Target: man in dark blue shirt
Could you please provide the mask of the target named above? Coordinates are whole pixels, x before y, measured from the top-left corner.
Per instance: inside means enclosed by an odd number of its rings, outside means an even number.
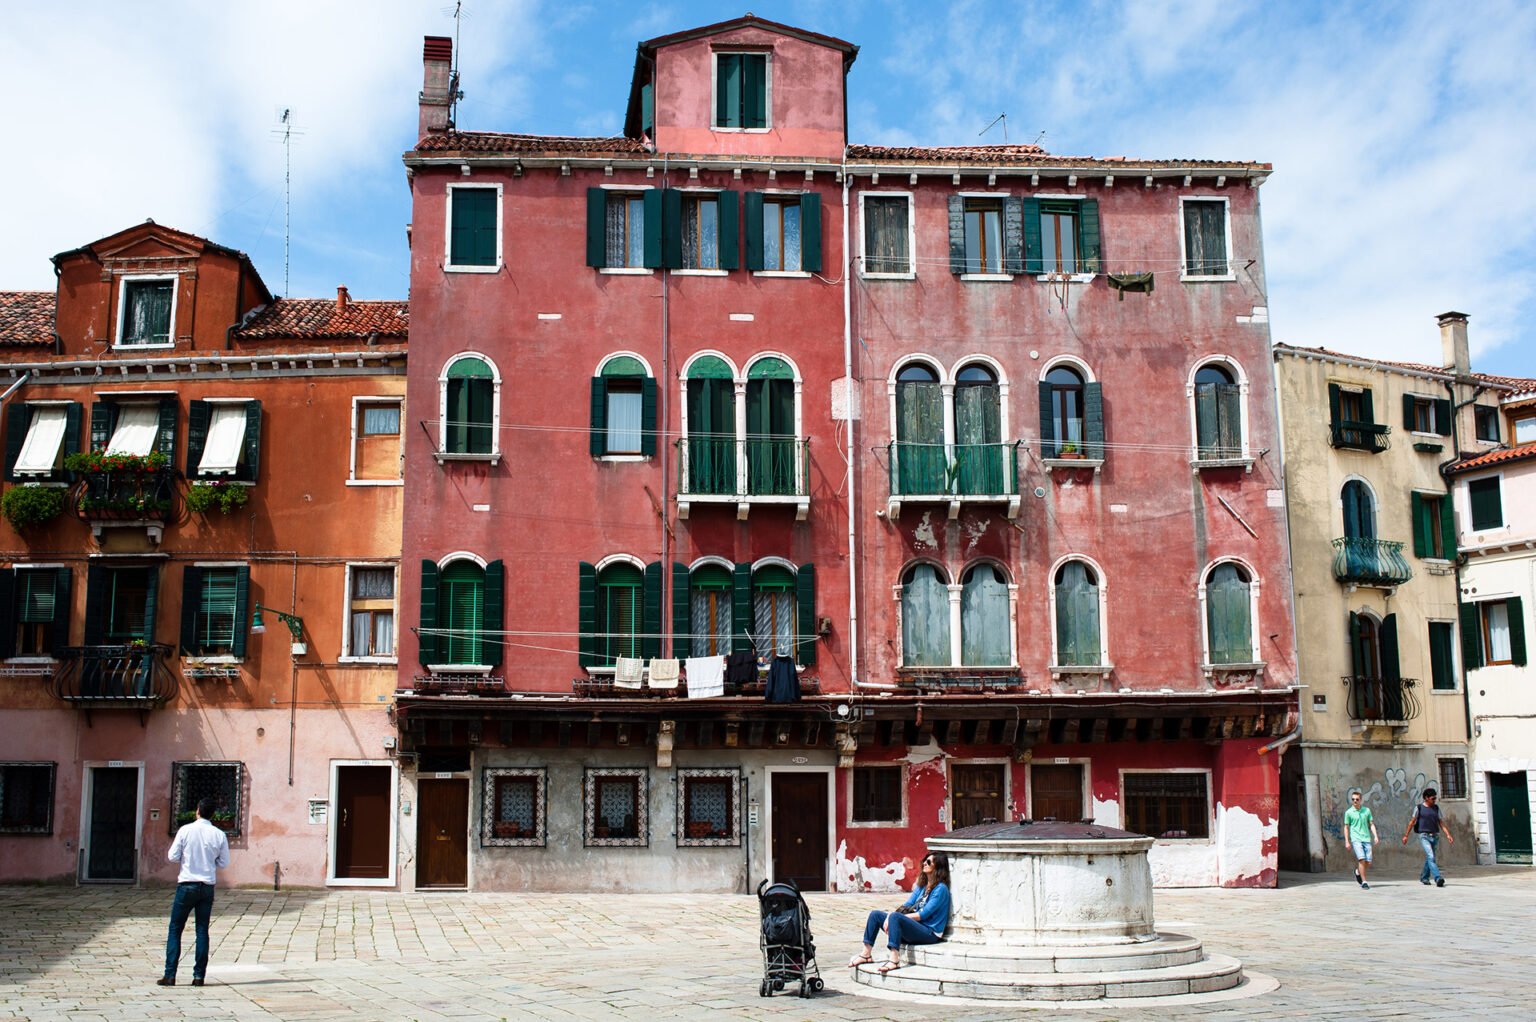
[[[1420,884],[1429,885],[1432,879],[1436,886],[1442,887],[1446,884],[1438,868],[1436,857],[1438,838],[1443,833],[1449,844],[1454,844],[1454,837],[1444,823],[1438,804],[1437,790],[1430,786],[1423,791],[1422,802],[1415,810],[1401,841],[1405,846],[1411,833],[1417,834],[1426,858],[1420,876]]]

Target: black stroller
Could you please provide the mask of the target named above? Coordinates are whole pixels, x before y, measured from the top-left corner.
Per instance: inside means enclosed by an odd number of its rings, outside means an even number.
[[[760,915],[760,943],[763,955],[763,976],[759,991],[760,996],[767,997],[784,988],[786,982],[800,981],[799,996],[808,997],[824,988],[815,959],[813,936],[809,925],[810,913],[796,885],[792,882],[769,883],[766,879],[758,887]]]

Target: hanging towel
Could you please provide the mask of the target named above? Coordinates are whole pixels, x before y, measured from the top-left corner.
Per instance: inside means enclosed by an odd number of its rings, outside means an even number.
[[[679,659],[652,659],[650,663],[649,678],[649,687],[653,689],[674,689],[678,688],[680,663]]]
[[[637,658],[620,657],[616,659],[614,681],[615,688],[636,689],[641,688],[643,675],[644,661]]]
[[[729,658],[726,670],[726,682],[736,688],[757,681],[757,664],[755,655],[749,651],[738,651],[731,654]]]
[[[1119,292],[1118,300],[1123,302],[1125,293],[1130,292],[1150,294],[1154,292],[1155,282],[1154,274],[1150,272],[1138,273],[1107,274],[1107,284]]]
[[[801,701],[800,683],[794,659],[786,656],[775,656],[770,664],[764,700],[769,703],[784,703]]]
[[[686,661],[688,697],[693,699],[719,697],[725,695],[723,686],[725,662],[722,656],[691,657]]]

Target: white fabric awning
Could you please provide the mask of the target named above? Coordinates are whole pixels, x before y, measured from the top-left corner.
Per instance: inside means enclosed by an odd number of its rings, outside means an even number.
[[[14,468],[16,475],[50,474],[55,470],[66,426],[66,409],[62,407],[43,407],[33,408],[29,428]]]
[[[247,405],[242,404],[218,404],[213,407],[206,442],[198,467],[199,474],[231,474],[237,469],[245,434]]]
[[[152,404],[129,404],[120,407],[114,432],[105,453],[131,455],[141,457],[149,455],[153,449],[158,434],[159,408]]]

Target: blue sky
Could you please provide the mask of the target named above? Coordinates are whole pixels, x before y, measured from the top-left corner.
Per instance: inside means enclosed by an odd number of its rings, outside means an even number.
[[[1475,364],[1480,370],[1536,377],[1536,72],[1536,5],[1511,3],[1341,5],[1334,3],[892,3],[754,2],[755,14],[841,37],[862,47],[848,83],[853,141],[947,145],[1002,141],[1001,126],[979,133],[1005,112],[1009,141],[1035,141],[1062,155],[1263,160],[1276,166],[1262,194],[1273,338],[1380,357],[1439,362],[1436,312],[1469,312]],[[0,20],[0,82],[13,115],[11,155],[0,171],[11,205],[6,244],[0,247],[0,288],[52,287],[48,256],[150,217],[249,252],[273,291],[283,291],[283,148],[276,135],[281,108],[294,109],[292,295],[327,295],[344,282],[355,297],[403,297],[407,290],[408,193],[399,155],[413,143],[423,34],[452,34],[451,0],[266,0],[258,5],[189,2],[8,5]],[[749,9],[688,2],[643,5],[519,0],[465,0],[460,125],[469,129],[603,135],[620,131],[636,41],[738,15]]]

